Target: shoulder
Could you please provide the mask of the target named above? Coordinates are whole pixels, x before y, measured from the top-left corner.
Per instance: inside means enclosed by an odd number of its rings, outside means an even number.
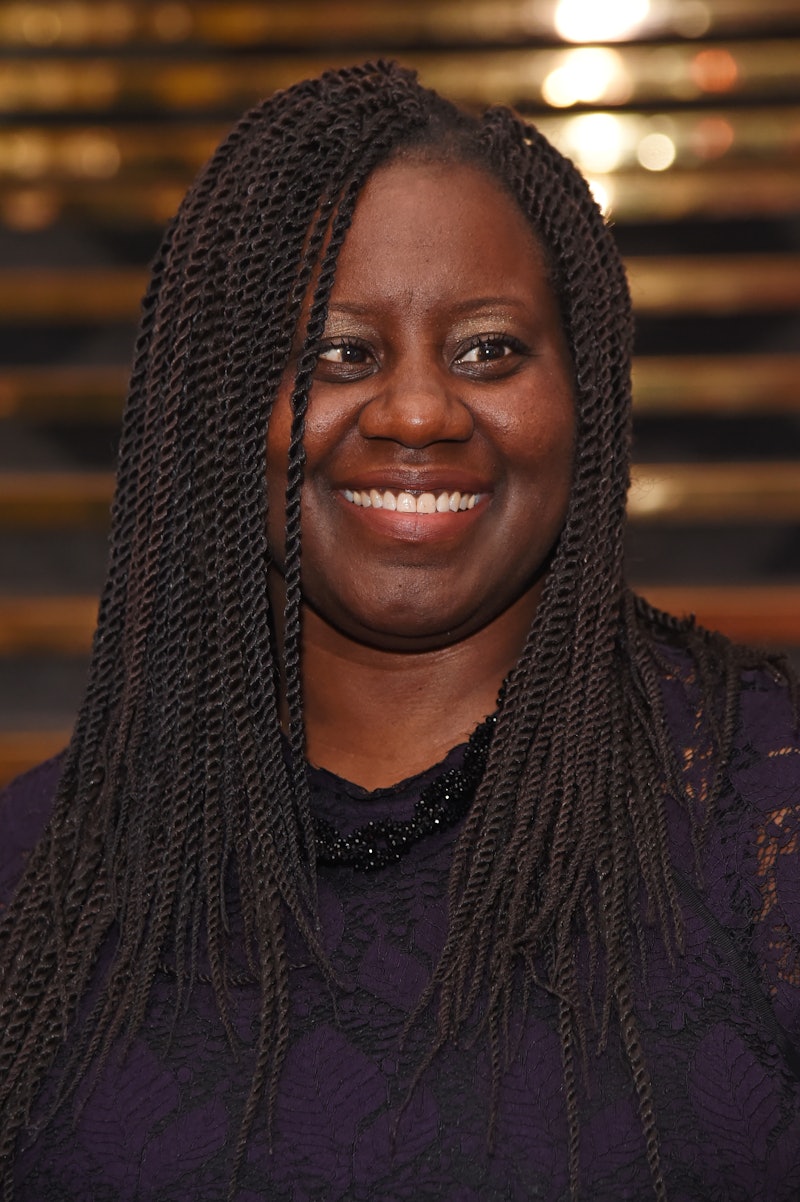
[[[741,656],[742,667],[728,680],[719,672],[717,695],[707,700],[697,659],[686,650],[669,648],[663,656],[658,652],[665,717],[684,778],[687,799],[697,815],[702,835],[701,863],[705,897],[725,931],[747,935],[757,974],[778,1020],[793,1042],[800,1044],[800,716],[791,684],[766,662],[756,667],[754,657]],[[730,735],[728,758],[721,764],[717,749],[726,724]],[[720,789],[711,814],[705,804],[716,785]],[[688,868],[692,860],[685,856],[681,862]]]
[[[701,664],[687,648],[661,644],[653,651],[660,670],[660,681],[665,717],[673,738],[680,748],[693,747],[696,755],[705,749],[713,755],[712,746],[718,740],[725,744],[724,729],[727,725],[731,732],[729,774],[733,785],[755,795],[768,791],[774,796],[775,789],[788,785],[796,790],[800,780],[800,709],[789,679],[765,659],[759,664],[755,653],[744,653],[738,664],[735,656],[716,672]],[[684,754],[684,764],[693,756]],[[713,654],[707,658],[713,665]]]
[[[706,663],[687,649],[657,646],[653,655],[659,666],[659,684],[665,727],[681,782],[684,806],[679,808],[673,824],[686,840],[687,829],[679,814],[692,814],[695,833],[690,836],[692,847],[698,830],[705,831],[704,842],[709,855],[713,846],[726,860],[724,873],[753,891],[763,899],[765,864],[778,844],[800,880],[800,716],[791,682],[773,664],[732,646],[727,662],[715,662],[713,645],[706,649]]]
[[[64,754],[60,753],[18,777],[0,791],[0,906],[6,903],[13,892],[24,869],[30,852],[41,836],[50,816],[63,765]]]
[[[747,673],[743,682],[738,733],[729,771],[730,788],[734,807],[739,807],[741,828],[749,854],[742,857],[737,868],[755,893],[754,924],[760,960],[764,968],[776,1009],[785,1025],[800,1039],[800,742],[797,711],[787,689],[756,673]]]
[[[719,767],[713,744],[727,720],[732,734],[728,757],[722,768],[719,797],[704,839],[703,874],[709,900],[729,896],[733,904],[718,911],[724,925],[749,931],[762,982],[778,1019],[794,1041],[800,1040],[800,717],[792,685],[768,664],[743,667],[733,682],[728,711],[722,703],[711,713],[703,711],[698,673],[687,656],[677,667],[667,687],[680,694],[684,714],[693,725],[691,734],[680,741],[684,769],[697,788],[694,799],[701,800]]]
[[[764,672],[748,672],[743,675],[738,730],[732,770],[738,784],[751,792],[768,794],[771,805],[785,801],[800,805],[800,717],[788,686],[772,679]]]

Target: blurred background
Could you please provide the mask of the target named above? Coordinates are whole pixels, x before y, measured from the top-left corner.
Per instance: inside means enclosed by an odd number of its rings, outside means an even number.
[[[3,3],[0,12],[0,781],[63,746],[80,699],[100,586],[119,420],[146,266],[190,179],[241,111],[259,98],[328,66],[384,55],[418,67],[424,82],[473,107],[505,101],[531,117],[587,174],[626,257],[638,316],[635,481],[630,503],[629,576],[653,602],[767,647],[786,647],[800,665],[800,0],[435,0],[192,4],[78,0],[67,3]]]

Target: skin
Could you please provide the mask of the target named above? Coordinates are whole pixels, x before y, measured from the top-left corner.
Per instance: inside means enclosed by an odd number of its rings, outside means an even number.
[[[472,165],[400,161],[375,171],[360,197],[339,261],[310,401],[304,442],[307,456],[302,501],[303,679],[308,759],[368,788],[389,785],[437,762],[495,707],[498,688],[522,650],[543,586],[547,563],[565,520],[572,476],[575,424],[571,364],[541,250],[520,209],[490,176]],[[283,508],[291,378],[287,378],[273,413],[267,447],[270,541],[277,565],[271,587],[277,613],[282,609]],[[359,507],[346,500],[345,492],[370,490],[476,494],[476,504],[467,511],[428,514]]]

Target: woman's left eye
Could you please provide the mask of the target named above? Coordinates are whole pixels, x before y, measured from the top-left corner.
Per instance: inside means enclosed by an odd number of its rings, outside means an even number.
[[[465,349],[456,356],[455,363],[469,365],[477,365],[498,363],[526,353],[525,348],[517,339],[505,335],[493,337],[482,337],[472,340]]]

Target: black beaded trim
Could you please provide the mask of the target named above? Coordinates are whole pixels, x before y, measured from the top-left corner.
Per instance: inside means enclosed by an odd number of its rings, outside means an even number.
[[[389,820],[371,821],[345,837],[324,819],[313,816],[317,863],[329,865],[343,865],[363,871],[378,869],[402,859],[418,841],[433,833],[450,828],[465,815],[472,801],[484,771],[498,713],[492,713],[476,728],[468,742],[461,767],[448,770],[423,789],[415,805],[413,817],[407,820]]]

